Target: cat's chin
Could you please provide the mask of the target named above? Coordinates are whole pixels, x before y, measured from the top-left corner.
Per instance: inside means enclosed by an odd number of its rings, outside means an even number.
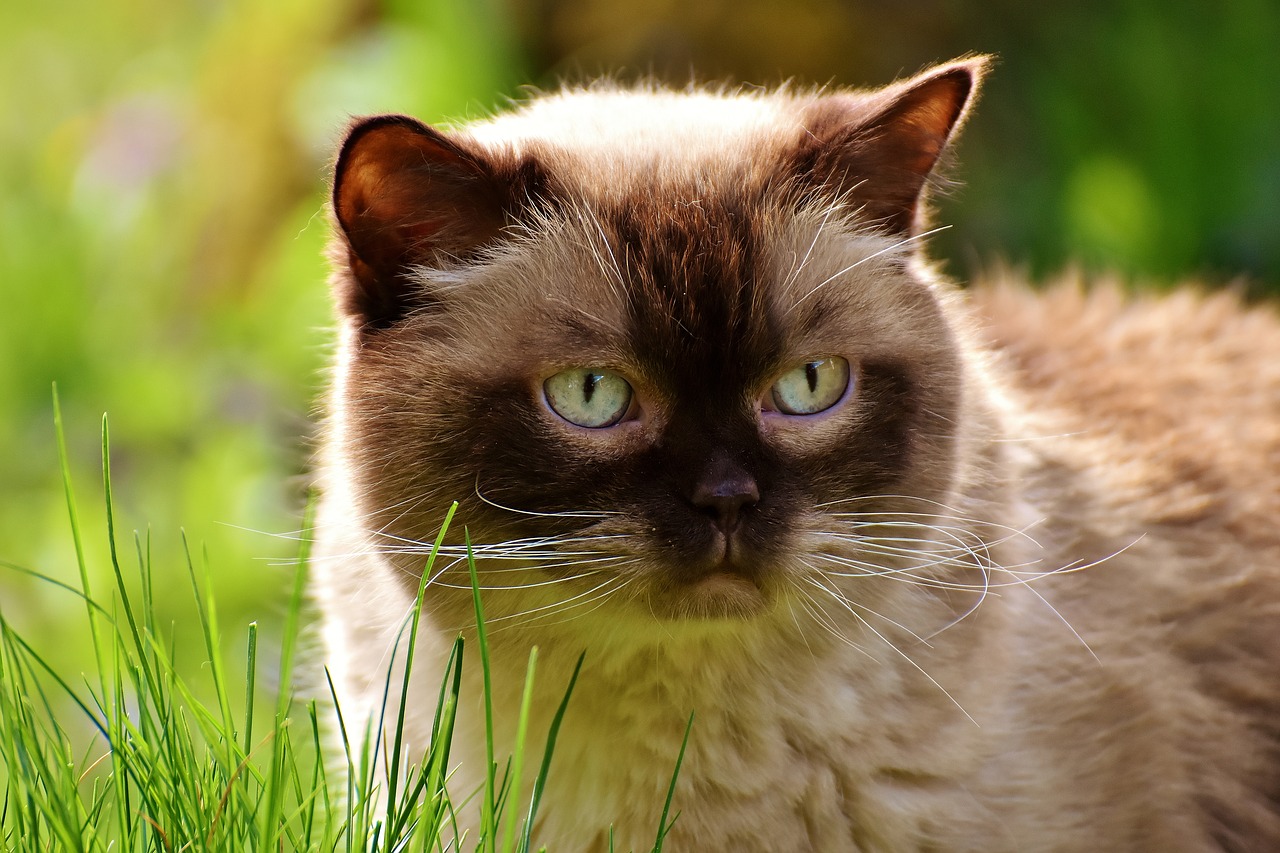
[[[768,610],[772,597],[757,580],[735,571],[712,571],[693,580],[666,588],[650,597],[651,611],[660,618],[676,620],[742,620],[762,615]]]

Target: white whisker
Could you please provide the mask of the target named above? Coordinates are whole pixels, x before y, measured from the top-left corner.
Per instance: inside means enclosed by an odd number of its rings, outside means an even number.
[[[923,676],[947,697],[975,726],[979,725],[963,706],[932,676],[910,657],[879,631],[866,619],[850,607],[846,607],[850,614],[865,628],[873,634]],[[837,597],[837,601],[848,604],[841,597]]]
[[[823,584],[819,580],[812,578],[805,578],[810,585],[826,592],[843,607],[856,617],[861,618],[853,609],[855,607],[875,617],[883,620],[905,632],[924,645],[929,646],[926,641],[913,631],[900,623],[866,606],[850,600],[837,589],[834,589]]]
[[[503,505],[490,498],[486,497],[480,490],[478,481],[474,490],[476,497],[486,504],[498,509],[520,515],[547,518],[606,518],[616,513],[597,511],[542,511],[524,510]]]
[[[506,621],[510,624],[498,626],[495,631],[522,627],[536,621],[543,626],[562,624],[569,619],[555,621],[545,621],[548,616],[582,607],[597,602],[596,606],[586,611],[574,614],[570,619],[585,616],[601,606],[607,598],[611,597],[629,584],[630,580],[618,575],[612,575],[593,587],[577,595],[538,607],[489,619],[489,623],[494,624]],[[508,622],[510,620],[523,620],[518,622]]]
[[[948,229],[950,226],[943,225],[905,238],[891,245],[864,257],[833,274],[821,282],[795,301],[792,307],[794,309],[820,289],[837,278],[849,272],[859,266],[876,258],[897,250],[903,246]]]

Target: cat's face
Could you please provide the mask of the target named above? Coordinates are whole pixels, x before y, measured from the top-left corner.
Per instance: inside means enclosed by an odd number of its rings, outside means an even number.
[[[489,586],[558,587],[556,595],[640,609],[660,617],[742,617],[766,611],[796,590],[902,561],[887,545],[872,559],[863,545],[892,521],[924,516],[950,493],[962,383],[956,348],[932,286],[916,273],[913,240],[920,189],[965,107],[979,64],[945,68],[887,92],[861,97],[738,99],[735,131],[707,145],[719,126],[704,125],[688,150],[678,150],[680,129],[669,131],[675,151],[600,126],[599,108],[663,115],[658,95],[566,95],[557,109],[578,117],[578,125],[548,133],[545,120],[500,119],[488,133],[441,135],[403,119],[376,119],[355,128],[339,163],[334,206],[345,237],[338,291],[348,323],[338,387],[343,454],[373,540],[414,584],[448,505],[456,499]]]

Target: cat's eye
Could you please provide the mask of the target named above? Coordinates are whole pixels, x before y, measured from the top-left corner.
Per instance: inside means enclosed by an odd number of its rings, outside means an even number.
[[[620,422],[631,408],[633,392],[629,383],[619,375],[607,370],[592,368],[575,368],[555,374],[544,382],[544,394],[551,409],[567,421],[578,426],[597,429],[612,426]]]
[[[844,395],[850,383],[850,367],[845,359],[838,357],[808,360],[785,373],[774,383],[769,392],[769,401],[777,411],[790,415],[807,415],[819,413],[833,407]]]

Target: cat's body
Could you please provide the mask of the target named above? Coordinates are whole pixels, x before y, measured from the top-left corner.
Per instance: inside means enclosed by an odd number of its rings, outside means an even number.
[[[491,636],[497,754],[510,752],[529,647],[540,647],[532,732],[544,733],[580,653],[586,658],[561,732],[535,838],[553,851],[601,850],[649,848],[690,711],[696,715],[673,806],[679,813],[667,850],[1272,850],[1280,839],[1280,322],[1223,297],[1131,305],[1107,289],[1087,298],[1065,287],[1041,299],[1006,287],[978,291],[971,301],[935,277],[916,255],[921,188],[967,107],[980,61],[949,65],[880,93],[726,95],[599,91],[539,99],[520,112],[443,136],[403,118],[374,119],[358,126],[342,151],[335,190],[342,340],[331,405],[316,566],[330,663],[349,720],[380,705],[391,646],[407,615],[428,548],[452,499],[474,542]],[[466,567],[452,559],[428,589],[407,730],[423,750],[447,650],[459,631],[474,639]],[[457,795],[480,785],[486,758],[478,665],[466,666],[455,743]]]

